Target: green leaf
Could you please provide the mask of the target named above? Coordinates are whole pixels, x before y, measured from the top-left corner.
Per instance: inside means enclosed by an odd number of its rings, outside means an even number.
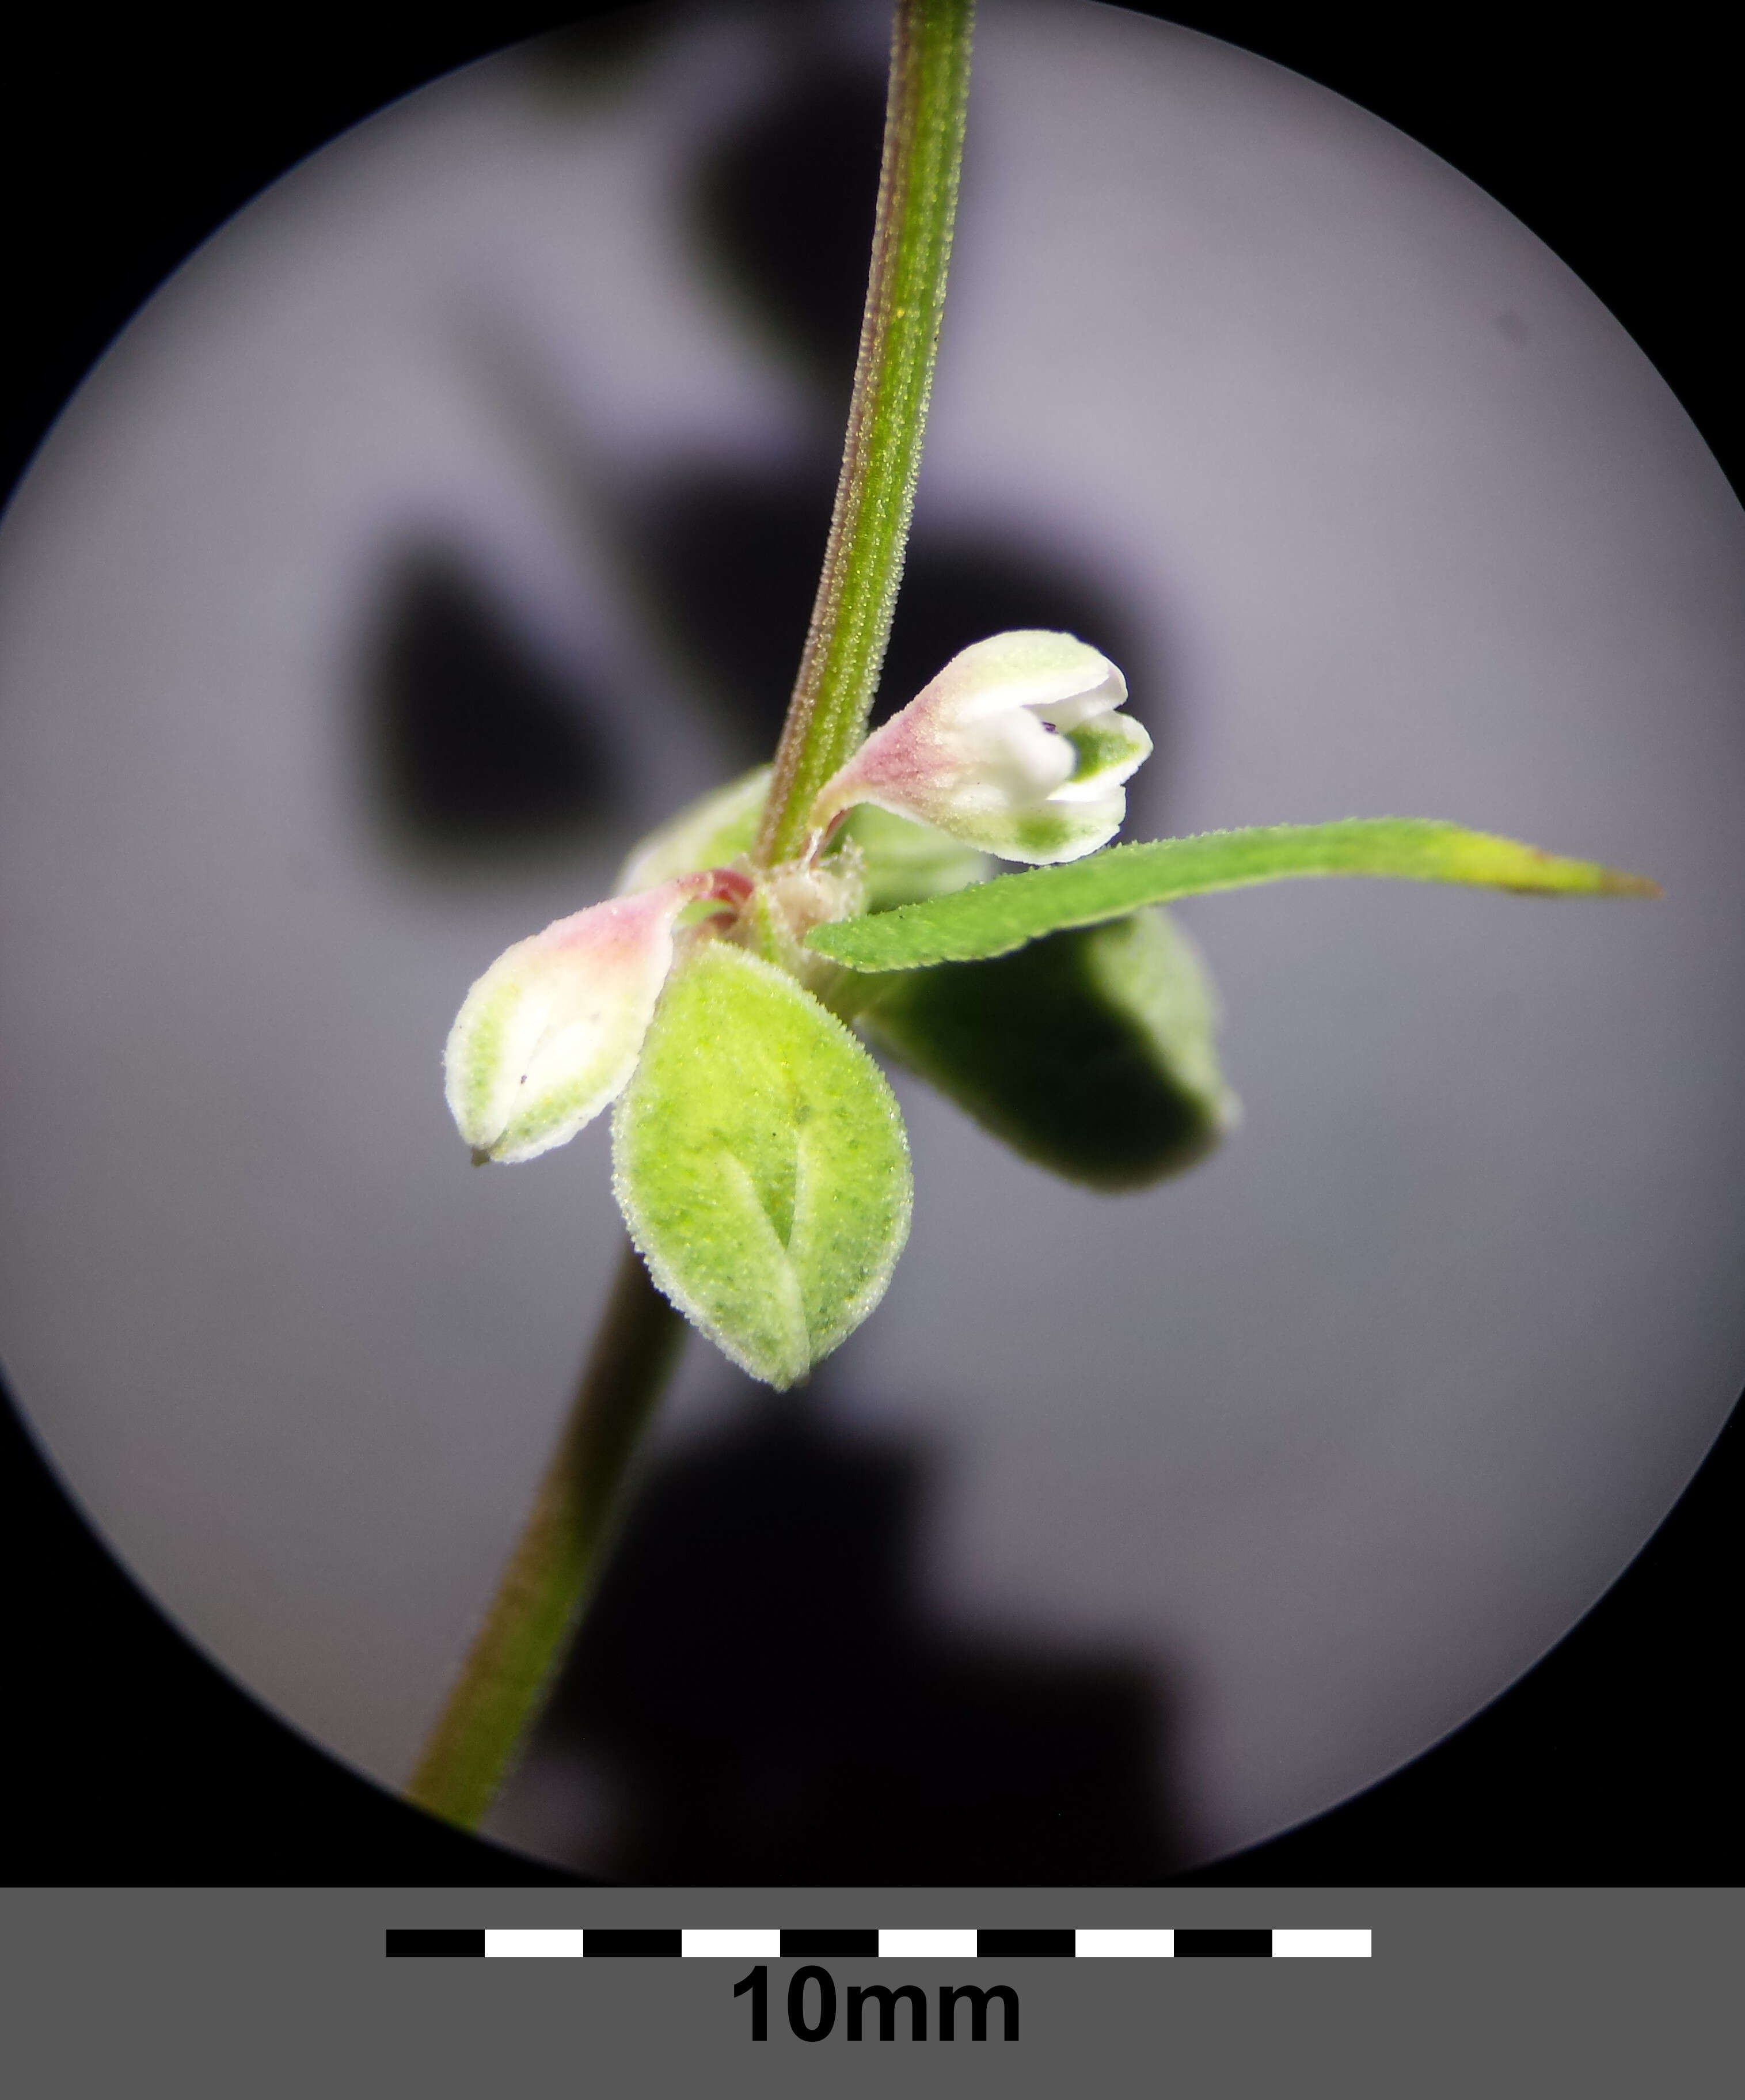
[[[813,948],[858,971],[883,971],[998,957],[1052,931],[1101,923],[1151,903],[1293,876],[1366,876],[1486,886],[1522,892],[1656,895],[1657,886],[1640,876],[1549,855],[1526,845],[1434,820],[1379,818],[1237,830],[1114,847],[1080,862],[1025,871],[876,915],[819,926],[808,938]]]
[[[713,938],[700,942],[676,965],[647,1035],[635,1076],[619,1101],[614,1121],[615,1192],[631,1235],[660,1290],[736,1364],[778,1388],[791,1385],[857,1327],[882,1297],[907,1234],[912,1198],[906,1140],[895,1096],[866,1050],[844,1026],[783,973],[743,950]]]
[[[1102,1190],[1135,1189],[1196,1163],[1234,1123],[1239,1110],[1219,1074],[1214,1047],[1215,995],[1195,948],[1161,911],[1148,911],[1104,926],[1052,934],[1003,958],[899,974],[861,1018],[869,1038],[932,1083],[1020,1154],[1066,1178]]]

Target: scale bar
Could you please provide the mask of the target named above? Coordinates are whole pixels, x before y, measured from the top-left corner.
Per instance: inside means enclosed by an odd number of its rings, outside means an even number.
[[[1116,1958],[1168,1959],[1373,1958],[1373,1934],[1368,1928],[585,1928],[388,1929],[386,1951],[391,1957],[434,1957],[791,1960],[997,1960]]]

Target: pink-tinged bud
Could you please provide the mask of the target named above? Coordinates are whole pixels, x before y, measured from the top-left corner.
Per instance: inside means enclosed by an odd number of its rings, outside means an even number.
[[[962,651],[901,711],[870,737],[821,791],[810,816],[820,835],[845,809],[865,802],[920,823],[1004,858],[1035,863],[1070,861],[1091,853],[1113,838],[1125,817],[1125,783],[1152,751],[1148,733],[1119,710],[1128,696],[1121,673],[1104,655],[1069,634],[1020,629],[990,638]]]
[[[606,901],[562,920],[508,949],[470,988],[449,1036],[444,1054],[446,1098],[458,1130],[480,1161],[522,1162],[568,1141],[623,1090],[631,1077],[674,955],[676,920],[689,904],[707,898],[741,904],[751,893],[747,879],[730,870],[715,870],[681,876],[630,896]]]

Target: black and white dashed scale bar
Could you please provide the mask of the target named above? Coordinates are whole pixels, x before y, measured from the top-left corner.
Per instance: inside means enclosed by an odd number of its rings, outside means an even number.
[[[1373,1937],[1369,1929],[1089,1928],[1042,1930],[999,1928],[707,1928],[685,1929],[517,1928],[460,1930],[389,1929],[386,1951],[390,1957],[615,1958],[847,1959],[1306,1957],[1370,1958]]]

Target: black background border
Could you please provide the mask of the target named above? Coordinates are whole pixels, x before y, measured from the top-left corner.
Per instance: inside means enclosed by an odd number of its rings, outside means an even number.
[[[0,1630],[8,1713],[0,1745],[7,1816],[0,1877],[15,1885],[518,1886],[569,1877],[443,1829],[346,1769],[271,1715],[184,1640],[91,1536],[9,1405],[0,1405]],[[10,369],[0,409],[0,486],[10,490],[67,398],[129,315],[186,254],[273,178],[357,120],[456,65],[594,10],[500,4],[423,19],[364,7],[259,12],[218,33],[190,11],[113,18],[83,10],[10,33],[0,137],[6,238],[0,249]],[[1265,1845],[1185,1877],[1189,1882],[1254,1886],[1730,1885],[1742,1881],[1741,1732],[1729,1696],[1742,1630],[1737,1519],[1745,1476],[1745,1410],[1738,1410],[1667,1522],[1608,1594],[1542,1662],[1465,1727],[1365,1794]],[[1737,336],[1728,319],[1742,190],[1729,71],[1709,20],[1689,6],[1662,9],[1626,38],[1574,34],[1564,9],[1486,5],[1382,21],[1364,9],[1288,17],[1233,1],[1149,11],[1262,52],[1369,108],[1441,154],[1514,211],[1586,280],[1661,370],[1738,490],[1742,485]]]

